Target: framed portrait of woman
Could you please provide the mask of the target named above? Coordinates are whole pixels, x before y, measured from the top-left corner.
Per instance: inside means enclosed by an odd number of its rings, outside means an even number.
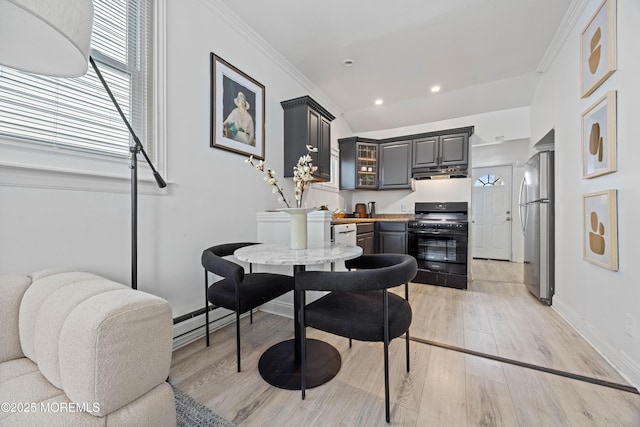
[[[232,151],[247,156],[251,155],[257,159],[264,159],[265,145],[265,86],[213,53],[211,54],[211,147]]]

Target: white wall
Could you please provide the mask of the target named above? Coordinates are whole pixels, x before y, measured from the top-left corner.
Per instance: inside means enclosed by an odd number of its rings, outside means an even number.
[[[470,126],[474,126],[475,143],[483,143],[499,141],[508,141],[529,138],[530,134],[530,107],[525,107],[517,108],[456,118],[406,127],[363,133],[357,135],[368,138],[384,138],[456,128]]]
[[[640,386],[640,292],[637,264],[637,242],[640,235],[640,222],[637,215],[640,210],[640,169],[637,165],[640,158],[640,145],[637,140],[637,123],[640,112],[640,46],[637,42],[640,38],[640,2],[619,0],[617,18],[617,71],[587,99],[580,99],[580,34],[601,1],[590,0],[552,64],[543,75],[531,109],[532,141],[536,141],[550,129],[555,127],[556,173],[556,291],[553,307],[564,316],[628,377],[634,385]],[[582,179],[581,166],[581,114],[609,90],[618,90],[617,115],[617,172],[592,179]],[[618,207],[619,271],[615,272],[590,264],[582,259],[582,194],[605,189],[618,189]],[[635,338],[625,333],[625,314],[630,314],[635,320]]]
[[[283,114],[280,101],[308,94],[322,104],[322,95],[305,88],[300,80],[244,35],[249,31],[222,14],[209,0],[167,1],[167,130],[169,191],[167,195],[141,195],[139,201],[139,256],[138,288],[168,299],[175,317],[203,307],[203,276],[200,258],[203,249],[220,242],[254,240],[257,232],[256,212],[278,207],[276,199],[260,174],[245,164],[241,155],[209,147],[210,117],[210,52],[214,52],[266,86],[266,162],[283,176]],[[0,186],[0,274],[24,274],[51,266],[65,266],[92,271],[126,284],[130,284],[129,195],[125,185],[124,192],[55,190],[40,188]],[[310,201],[337,206],[339,197],[337,192],[318,190],[308,194]],[[351,134],[349,128],[339,116],[332,124],[332,138],[335,145],[337,139]],[[122,167],[125,181],[128,173],[128,161],[124,160]],[[336,117],[340,114],[324,104]]]
[[[348,211],[352,213],[356,203],[366,203],[372,201],[376,201],[376,213],[414,213],[414,202],[432,202],[436,201],[451,202],[458,202],[462,201],[469,202],[471,198],[471,188],[470,179],[466,178],[457,178],[453,179],[425,180],[418,180],[414,181],[414,185],[415,191],[409,190],[386,190],[376,191],[362,190],[350,191],[351,195],[351,202]]]

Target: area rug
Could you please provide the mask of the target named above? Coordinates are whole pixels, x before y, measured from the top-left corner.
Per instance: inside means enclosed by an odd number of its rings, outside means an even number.
[[[177,427],[233,427],[236,425],[218,415],[202,404],[196,401],[191,396],[172,385],[174,393],[177,417]]]

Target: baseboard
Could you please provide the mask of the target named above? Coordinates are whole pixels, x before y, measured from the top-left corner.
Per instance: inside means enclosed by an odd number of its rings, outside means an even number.
[[[283,301],[284,298],[280,297],[266,303],[259,307],[260,310],[268,313],[273,314],[292,319],[294,318],[294,309],[292,301]],[[329,292],[319,291],[306,291],[306,304],[308,304],[327,294]]]
[[[618,373],[627,381],[636,388],[640,388],[640,367],[635,361],[631,360],[627,354],[617,349],[597,330],[587,322],[581,316],[563,302],[556,294],[553,299],[553,304],[551,307],[577,331],[601,356],[607,360]]]
[[[173,330],[173,351],[189,344],[205,336],[206,332],[205,325],[205,315],[203,314],[190,318],[174,325]],[[226,326],[235,321],[235,315],[233,311],[227,310],[222,308],[218,308],[209,312],[209,325],[210,333],[221,328]],[[279,301],[277,299],[260,306],[257,310],[293,319],[293,304]],[[250,315],[248,312],[241,315],[240,319]]]
[[[277,315],[288,318],[293,319],[294,311],[293,304],[291,303],[279,301],[277,299],[266,303],[260,306],[260,310],[268,313]]]

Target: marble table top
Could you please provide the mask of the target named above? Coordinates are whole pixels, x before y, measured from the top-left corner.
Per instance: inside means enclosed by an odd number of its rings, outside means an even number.
[[[247,246],[239,249],[234,252],[234,256],[241,261],[257,264],[280,265],[307,265],[329,263],[351,259],[359,257],[363,252],[361,247],[335,243],[327,243],[323,244],[309,245],[307,249],[290,249],[288,245],[284,244],[262,244]]]

